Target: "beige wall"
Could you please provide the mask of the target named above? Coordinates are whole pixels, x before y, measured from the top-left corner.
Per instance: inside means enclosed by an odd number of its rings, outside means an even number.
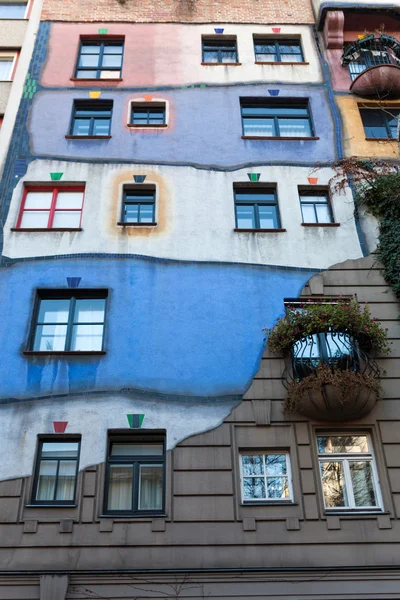
[[[12,20],[0,19],[0,47],[5,48],[21,48],[24,41],[25,36],[27,28],[28,22],[27,20]]]
[[[4,114],[6,110],[9,97],[11,91],[12,83],[11,81],[0,81],[0,114]]]

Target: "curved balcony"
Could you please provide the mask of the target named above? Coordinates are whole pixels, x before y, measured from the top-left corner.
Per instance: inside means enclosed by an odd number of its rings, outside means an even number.
[[[377,36],[370,34],[350,45],[345,51],[342,57],[342,65],[348,67],[352,82],[350,89],[354,94],[367,97],[373,97],[383,99],[400,96],[400,42],[391,36],[383,35]]]
[[[293,345],[290,360],[283,375],[283,382],[288,391],[289,412],[295,410],[314,420],[333,421],[344,421],[361,418],[371,411],[379,397],[379,368],[367,353],[361,349],[361,341],[345,333],[330,330],[322,333],[318,333],[302,338]]]

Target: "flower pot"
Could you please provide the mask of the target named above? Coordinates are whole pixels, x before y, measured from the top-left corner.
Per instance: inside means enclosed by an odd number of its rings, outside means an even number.
[[[361,382],[353,386],[348,398],[343,398],[343,390],[333,384],[322,384],[319,389],[310,389],[305,393],[299,406],[298,411],[309,418],[315,420],[341,422],[351,420],[358,419],[370,413],[378,398],[378,393],[366,385]]]

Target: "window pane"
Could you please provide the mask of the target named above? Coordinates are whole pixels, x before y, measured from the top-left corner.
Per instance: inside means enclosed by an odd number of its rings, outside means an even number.
[[[308,108],[305,106],[289,105],[285,106],[279,105],[260,104],[256,105],[247,105],[242,106],[242,114],[244,115],[257,116],[255,115],[272,116],[295,116],[299,118],[303,116],[308,117]]]
[[[219,61],[219,55],[218,51],[204,51],[203,56],[203,62],[210,63],[218,63]]]
[[[235,63],[237,60],[236,56],[236,52],[234,51],[230,52],[224,51],[222,53],[222,63]]]
[[[131,466],[121,465],[109,465],[109,479],[108,502],[107,506],[109,510],[132,510],[132,486],[133,470]]]
[[[140,222],[146,223],[153,222],[154,220],[154,205],[141,205],[140,208]]]
[[[74,325],[72,330],[71,347],[71,351],[102,351],[103,333],[104,325],[91,325]]]
[[[357,462],[353,461],[349,461],[349,464],[353,489],[354,498],[356,507],[373,506],[377,506],[373,480],[372,465],[370,461]]]
[[[301,206],[303,222],[306,223],[313,223],[317,222],[315,213],[314,206],[313,204],[302,204]]]
[[[122,63],[122,55],[111,54],[109,55],[105,55],[103,56],[102,67],[110,68],[111,67],[121,67]]]
[[[57,467],[57,461],[51,461],[41,460],[40,465],[37,485],[36,496],[36,500],[43,501],[53,501],[54,497]]]
[[[26,9],[27,4],[0,4],[0,19],[23,19],[25,15]]]
[[[49,211],[24,211],[22,217],[20,227],[23,228],[47,228],[48,226],[49,215]]]
[[[286,477],[267,477],[267,486],[268,498],[273,499],[284,499],[289,497],[289,493],[288,482]]]
[[[72,135],[80,135],[84,136],[89,135],[90,129],[90,119],[75,119],[73,123]]]
[[[78,78],[87,79],[93,79],[97,78],[97,71],[95,70],[78,70],[76,74],[77,79]]]
[[[368,443],[368,439],[366,435],[356,436],[318,436],[317,439],[319,453],[345,453],[349,452],[354,453],[365,452],[369,452]]]
[[[65,345],[67,326],[65,325],[38,325],[36,329],[33,351],[65,351]]]
[[[244,478],[243,483],[244,499],[265,499],[266,497],[265,482],[264,478],[258,477],[253,477],[251,478]]]
[[[295,119],[279,119],[279,129],[281,137],[310,137],[312,134],[309,119]]]
[[[0,58],[0,80],[9,80],[11,75],[13,63],[13,59],[4,59]]]
[[[38,317],[38,323],[67,323],[68,321],[69,307],[70,303],[69,299],[40,299],[40,307]]]
[[[263,136],[272,137],[277,135],[275,128],[274,119],[267,119],[247,118],[247,117],[243,119],[243,125],[244,135],[249,136]]]
[[[163,444],[139,444],[112,443],[111,452],[111,456],[159,456],[163,455]]]
[[[256,60],[260,62],[276,62],[277,58],[275,46],[274,44],[264,44],[260,43],[255,45]]]
[[[102,299],[77,299],[76,301],[74,319],[74,323],[103,323],[104,319],[105,303],[105,299],[101,298]]]
[[[343,462],[327,462],[320,464],[323,488],[326,506],[328,508],[341,507],[348,506],[347,492],[344,479]]]
[[[138,506],[139,510],[162,510],[163,481],[163,467],[160,465],[140,465],[139,497],[139,501]]]
[[[287,475],[287,468],[286,455],[285,454],[281,455],[265,455],[266,466],[266,470],[268,475]]]
[[[263,455],[242,455],[242,459],[243,473],[245,475],[264,475],[264,470]]]
[[[368,109],[361,109],[360,112],[364,127],[366,137],[377,138],[388,138],[388,133],[385,124],[385,111],[378,109],[374,110]]]
[[[110,122],[109,120],[99,119],[94,119],[93,135],[109,135],[110,129]]]
[[[56,500],[63,501],[72,501],[74,498],[75,481],[76,471],[76,461],[60,461],[59,468],[56,496]]]
[[[320,205],[316,205],[316,208],[318,220],[319,223],[328,223],[332,221],[328,205],[324,205],[318,204]]]
[[[79,228],[80,226],[81,215],[81,211],[56,211],[54,215],[53,223],[52,228]]]
[[[104,48],[104,54],[122,54],[123,46],[122,44],[117,44],[115,45],[105,45]]]
[[[387,116],[388,121],[388,125],[391,137],[395,139],[397,138],[398,121],[399,111],[388,109],[389,114]]]
[[[103,79],[107,79],[120,78],[121,76],[121,74],[120,70],[102,70],[100,74],[100,78]]]
[[[50,209],[52,200],[53,192],[49,191],[50,192],[28,192],[26,196],[24,208],[27,209]]]
[[[83,197],[83,192],[77,192],[59,191],[58,194],[56,204],[56,209],[79,209],[82,207]]]
[[[78,456],[79,444],[78,442],[43,442],[41,451],[42,457],[63,458],[75,458]]]
[[[244,229],[248,228],[253,229],[256,227],[255,218],[255,209],[254,205],[236,205],[237,228],[244,228]]]
[[[98,55],[90,54],[84,54],[80,56],[78,66],[81,67],[97,67],[99,63],[99,57]]]
[[[95,45],[97,44],[91,45],[87,44],[89,45],[84,44],[81,48],[81,54],[99,54],[100,52],[100,45]]]
[[[279,227],[277,211],[277,206],[271,206],[265,205],[263,206],[259,205],[258,208],[260,227],[261,228],[271,229]]]
[[[126,204],[124,208],[125,216],[124,221],[127,222],[138,222],[139,220],[139,205],[137,204]]]

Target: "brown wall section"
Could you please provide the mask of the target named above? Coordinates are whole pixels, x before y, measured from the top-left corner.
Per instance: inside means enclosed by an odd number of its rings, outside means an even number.
[[[139,2],[135,0],[82,0],[44,0],[42,20],[46,21],[109,22],[142,22],[163,23],[167,22],[206,23],[313,23],[314,19],[310,0],[253,0],[143,0]]]

